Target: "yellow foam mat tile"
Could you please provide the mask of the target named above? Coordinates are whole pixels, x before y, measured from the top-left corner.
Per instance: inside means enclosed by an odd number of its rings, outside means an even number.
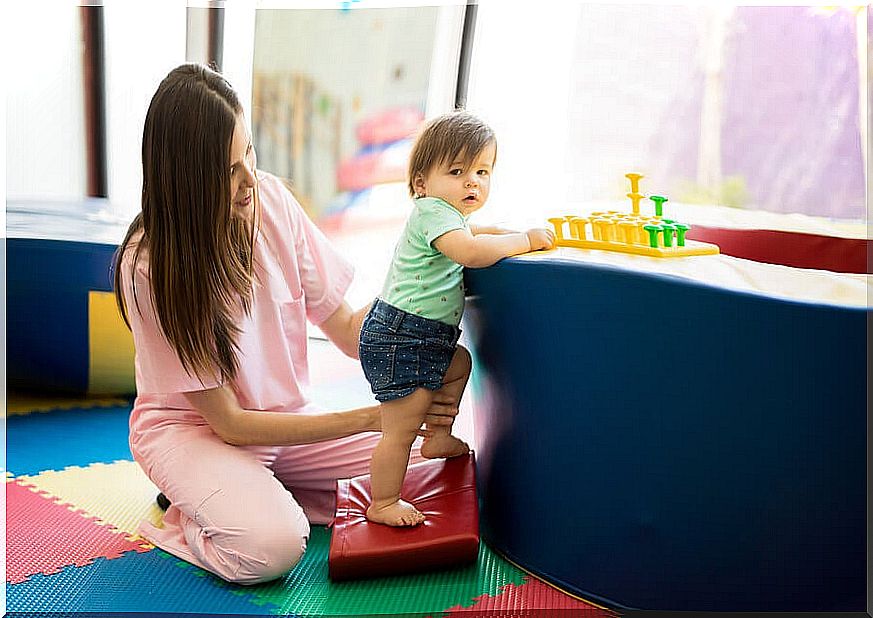
[[[6,416],[27,414],[33,412],[45,412],[53,410],[66,410],[78,408],[109,407],[129,405],[130,400],[122,398],[63,398],[39,397],[18,393],[7,393]]]
[[[18,481],[86,516],[94,519],[96,523],[107,526],[130,536],[129,540],[147,542],[138,535],[136,530],[140,522],[145,519],[159,527],[163,513],[155,501],[158,490],[134,461],[118,461],[110,464],[96,463],[83,467],[71,466],[59,471],[45,471],[37,475],[23,475],[16,477]]]

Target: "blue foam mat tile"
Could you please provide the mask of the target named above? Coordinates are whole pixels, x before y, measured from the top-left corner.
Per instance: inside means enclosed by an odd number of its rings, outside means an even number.
[[[10,615],[22,615],[70,613],[79,616],[87,613],[104,616],[113,613],[136,613],[139,617],[144,612],[179,614],[207,614],[268,615],[278,608],[269,604],[254,605],[249,599],[253,598],[245,587],[229,584],[160,550],[156,549],[145,553],[129,552],[120,558],[109,560],[98,558],[93,564],[83,567],[66,567],[59,573],[47,576],[39,574],[31,577],[29,581],[6,586],[6,608]]]
[[[69,466],[87,466],[93,463],[109,463],[119,460],[133,460],[128,445],[128,422],[131,406],[117,406],[59,410],[6,417],[6,469],[14,475],[35,474],[47,470],[59,470]]]
[[[197,613],[186,612],[182,615],[178,612],[6,612],[3,618],[123,618],[179,618],[183,616],[187,618],[234,618],[234,616],[244,616],[248,618],[275,618],[275,614],[223,614],[195,612]]]
[[[274,618],[274,614],[239,614],[192,612],[181,613],[177,612],[62,612],[48,612],[38,611],[16,612],[11,611],[4,614],[4,618],[125,618],[178,618],[182,616],[186,618],[233,618],[237,616],[248,618]],[[367,618],[362,615],[357,618]]]

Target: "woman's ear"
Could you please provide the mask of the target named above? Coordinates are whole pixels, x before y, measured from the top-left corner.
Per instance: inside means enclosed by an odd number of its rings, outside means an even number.
[[[413,181],[413,187],[418,198],[419,197],[426,197],[426,188],[423,174],[419,173],[414,174]]]

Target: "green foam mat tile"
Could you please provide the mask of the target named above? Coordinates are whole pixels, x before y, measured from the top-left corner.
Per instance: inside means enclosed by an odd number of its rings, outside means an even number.
[[[328,577],[328,557],[330,529],[313,525],[306,553],[300,563],[285,577],[275,581],[245,588],[252,595],[249,602],[264,606],[266,613],[305,616],[347,616],[366,615],[441,616],[451,607],[472,607],[482,595],[497,596],[506,584],[522,585],[526,579],[523,572],[481,544],[477,563],[464,567],[421,574],[341,582],[332,582]]]

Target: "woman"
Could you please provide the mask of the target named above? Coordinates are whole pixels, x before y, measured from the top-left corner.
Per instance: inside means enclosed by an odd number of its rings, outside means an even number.
[[[171,502],[160,528],[143,521],[139,533],[161,548],[232,582],[252,584],[280,577],[298,562],[306,548],[310,522],[327,523],[333,516],[335,479],[366,473],[379,428],[379,405],[338,412],[316,412],[308,403],[300,385],[307,383],[306,320],[313,322],[346,354],[356,358],[358,337],[366,307],[354,312],[343,299],[352,278],[352,268],[330,245],[278,179],[255,169],[255,156],[239,101],[231,86],[219,74],[201,65],[185,64],[168,73],[151,101],[144,125],[142,211],[133,222],[116,256],[115,287],[118,303],[135,341],[137,396],[130,418],[130,448],[138,464]],[[431,408],[427,423],[449,425],[457,412],[442,399]]]

